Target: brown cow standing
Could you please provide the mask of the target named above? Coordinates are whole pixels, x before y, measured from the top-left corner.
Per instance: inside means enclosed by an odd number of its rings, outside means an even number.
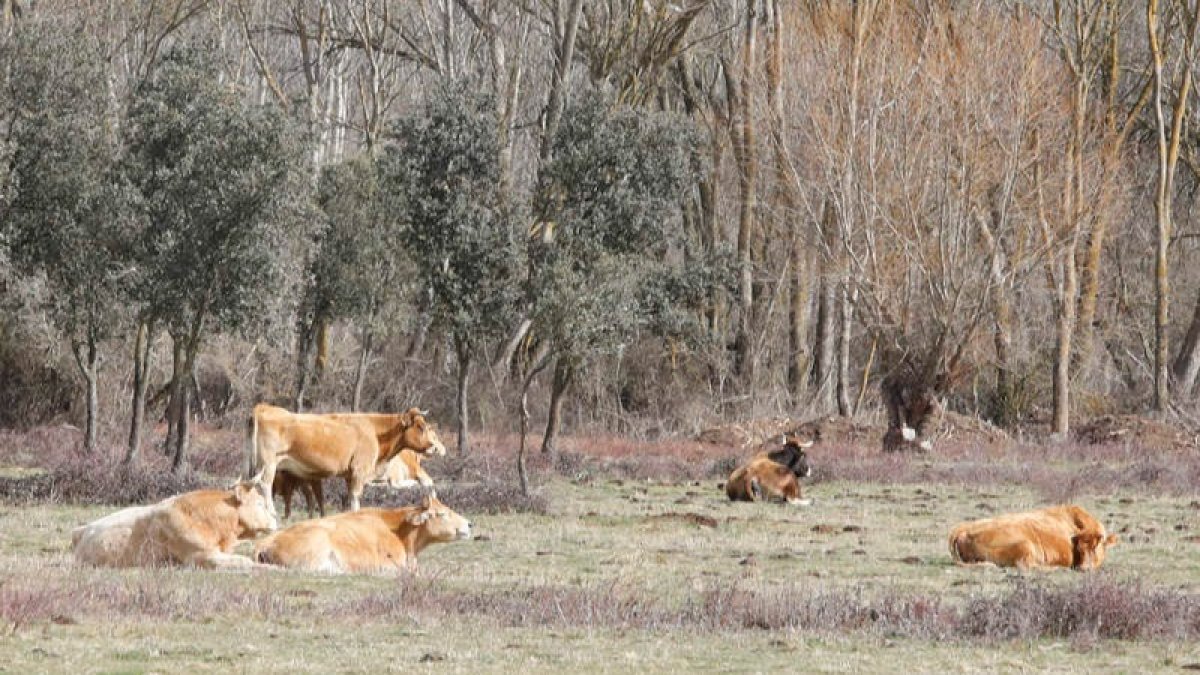
[[[298,414],[267,404],[256,405],[250,420],[248,439],[250,461],[262,467],[262,481],[272,495],[277,471],[285,471],[302,480],[317,480],[337,476],[345,477],[353,511],[359,509],[363,490],[367,482],[375,477],[380,465],[389,461],[405,447],[423,453],[444,454],[445,450],[432,426],[416,407],[397,415],[373,414]]]
[[[1075,505],[1063,505],[1029,512],[1011,514],[963,523],[952,529],[949,538],[949,546],[952,558],[962,565],[984,565],[1013,566],[1023,571],[1043,567],[1059,567],[1088,570],[1100,567],[1105,560],[1107,548],[1119,543],[1117,535],[1107,534],[1103,525],[1084,509]]]

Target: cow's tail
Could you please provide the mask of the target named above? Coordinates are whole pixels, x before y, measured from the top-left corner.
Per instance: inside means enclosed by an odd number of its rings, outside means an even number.
[[[256,475],[258,454],[258,419],[256,411],[252,410],[247,427],[246,445],[247,461],[247,476],[252,477]]]

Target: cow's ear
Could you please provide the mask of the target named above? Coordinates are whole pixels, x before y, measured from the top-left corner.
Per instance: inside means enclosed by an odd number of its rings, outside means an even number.
[[[233,500],[235,504],[239,506],[245,502],[251,489],[243,482],[239,481],[233,488]]]
[[[1113,546],[1119,543],[1119,539],[1118,535],[1114,534],[1109,534],[1104,541],[1105,546]]]

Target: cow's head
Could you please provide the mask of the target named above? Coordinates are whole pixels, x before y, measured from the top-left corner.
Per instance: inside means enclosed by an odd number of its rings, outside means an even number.
[[[797,478],[804,478],[811,475],[811,467],[808,460],[806,449],[812,446],[814,441],[811,437],[806,438],[795,434],[785,434],[781,439],[782,447],[767,454],[772,460],[789,468]]]
[[[269,499],[266,495],[263,484],[254,480],[249,481],[240,481],[232,487],[230,500],[236,509],[240,531],[240,538],[252,538],[262,534],[275,531],[279,526],[275,516],[272,512]]]
[[[1105,535],[1102,531],[1087,531],[1077,534],[1072,538],[1073,556],[1072,567],[1081,570],[1089,570],[1099,568],[1105,560],[1107,548],[1116,545],[1120,539],[1114,534]]]
[[[436,494],[430,491],[423,499],[420,509],[408,517],[409,523],[415,526],[422,527],[427,535],[434,540],[445,542],[457,539],[471,539],[471,523],[438,500]]]
[[[413,407],[402,415],[401,422],[405,426],[403,447],[428,455],[446,455],[446,449],[432,424],[425,419],[426,412]]]

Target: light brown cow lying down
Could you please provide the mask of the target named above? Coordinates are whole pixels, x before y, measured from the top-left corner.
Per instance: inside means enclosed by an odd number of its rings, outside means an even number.
[[[432,477],[424,470],[421,463],[424,455],[405,448],[389,461],[376,467],[377,475],[370,484],[385,484],[394,489],[401,489],[420,485],[426,488],[433,487]],[[318,512],[321,517],[326,516],[323,488],[321,479],[307,479],[298,477],[287,471],[280,470],[276,473],[273,488],[274,493],[282,497],[284,505],[284,520],[290,519],[292,498],[296,490],[300,491],[305,500],[306,508],[310,518],[315,517]]]
[[[755,501],[771,499],[779,499],[798,506],[806,506],[811,504],[811,500],[801,499],[801,490],[799,482],[792,469],[763,455],[754,457],[748,464],[738,468],[731,475],[726,484],[726,494],[731,501]]]
[[[1106,558],[1106,549],[1118,543],[1117,534],[1106,534],[1104,526],[1085,510],[1077,505],[1063,505],[1029,512],[1012,514],[959,524],[951,532],[948,540],[952,558],[961,564],[975,564],[1013,566],[1023,570],[1045,567],[1066,567],[1082,570],[1099,568]]]
[[[303,570],[335,574],[348,573],[394,573],[415,567],[418,553],[431,544],[471,538],[470,522],[443,504],[434,496],[427,496],[421,505],[396,509],[371,508],[303,522],[287,528],[259,542],[255,549],[255,561]]]
[[[72,548],[77,561],[94,565],[118,567],[182,564],[208,568],[242,568],[259,566],[247,557],[229,553],[239,540],[252,538],[277,528],[276,520],[269,510],[261,484],[243,480],[227,490],[199,490],[172,497],[153,505],[127,508],[75,529],[72,534]]]

